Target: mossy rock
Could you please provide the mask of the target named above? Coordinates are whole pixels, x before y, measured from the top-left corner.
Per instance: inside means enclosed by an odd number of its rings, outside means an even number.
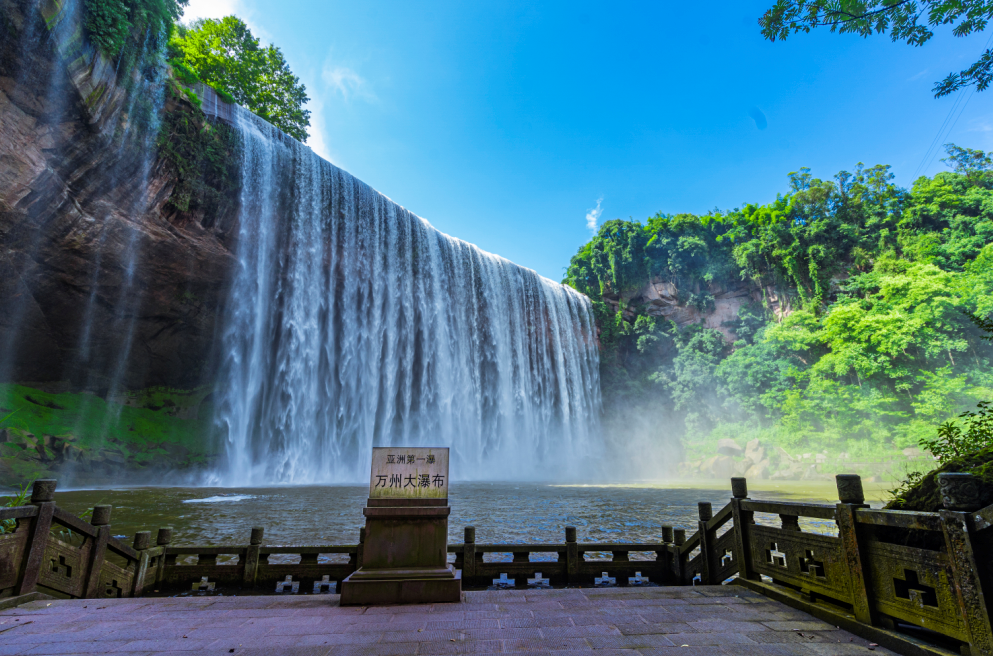
[[[962,472],[974,474],[980,482],[980,502],[983,507],[993,504],[993,446],[975,453],[951,459],[939,468],[927,474],[916,484],[900,492],[897,497],[886,506],[887,509],[898,510],[936,512],[943,509],[940,490],[937,479],[938,474],[948,472]]]

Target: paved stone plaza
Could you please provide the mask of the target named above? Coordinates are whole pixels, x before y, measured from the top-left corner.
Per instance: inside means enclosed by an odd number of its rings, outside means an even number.
[[[27,654],[93,654],[100,653],[225,655],[229,654],[348,655],[381,655],[385,656],[506,653],[593,654],[604,656],[731,654],[736,656],[869,654],[867,641],[736,585],[688,588],[617,588],[466,592],[464,604],[378,607],[340,607],[337,595],[156,598],[109,600],[66,600],[38,601],[0,612],[0,656]],[[873,647],[874,654],[893,654],[882,647]]]

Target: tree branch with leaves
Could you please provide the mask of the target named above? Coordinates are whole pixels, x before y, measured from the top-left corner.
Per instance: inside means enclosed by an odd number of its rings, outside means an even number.
[[[952,26],[952,35],[960,37],[983,31],[993,16],[993,0],[778,0],[759,20],[762,34],[771,41],[784,40],[791,34],[808,33],[816,28],[828,28],[833,32],[844,34],[856,34],[863,37],[888,33],[893,42],[903,41],[914,46],[922,46],[934,36],[933,27]],[[933,87],[934,97],[942,97],[962,88],[974,85],[979,92],[985,90],[993,79],[993,49],[987,48],[977,61],[963,71],[951,73]]]

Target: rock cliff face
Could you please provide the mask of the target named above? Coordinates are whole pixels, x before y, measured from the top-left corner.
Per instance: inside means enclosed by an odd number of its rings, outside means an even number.
[[[749,303],[764,301],[766,306],[778,319],[788,315],[792,310],[789,300],[772,287],[762,288],[751,282],[741,282],[724,285],[716,284],[705,286],[697,285],[691,290],[679,290],[674,283],[655,278],[629,299],[604,297],[604,301],[615,311],[623,306],[625,319],[635,319],[635,307],[644,306],[647,314],[671,320],[681,328],[691,324],[702,324],[707,328],[721,332],[729,342],[734,342],[737,338],[733,331],[725,324],[738,318],[738,310]],[[698,304],[688,303],[687,299],[690,294],[706,301]]]
[[[73,388],[100,392],[109,388],[134,389],[157,385],[191,388],[201,384],[210,361],[215,321],[233,261],[230,240],[232,216],[202,216],[177,211],[167,203],[178,180],[174,169],[155,149],[158,120],[169,112],[199,113],[195,108],[166,94],[161,70],[146,64],[121,74],[83,41],[78,15],[56,1],[40,3],[50,29],[30,0],[1,0],[3,36],[0,47],[0,381],[50,383],[68,380]]]

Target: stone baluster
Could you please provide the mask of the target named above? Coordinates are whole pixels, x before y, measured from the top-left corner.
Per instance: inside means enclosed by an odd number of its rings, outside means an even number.
[[[135,533],[133,544],[133,548],[138,552],[138,559],[131,595],[136,597],[142,594],[151,559],[147,552],[151,546],[151,531],[140,531]]]
[[[743,509],[742,502],[748,499],[747,479],[740,477],[735,477],[731,479],[732,497],[731,501],[732,511],[733,530],[735,534],[734,557],[737,562],[739,576],[747,580],[760,580],[760,576],[754,573],[752,567],[750,537],[750,528],[754,523],[754,513]]]
[[[566,578],[568,583],[573,584],[579,583],[580,565],[583,558],[578,548],[577,535],[576,527],[568,526],[565,529],[566,555]]]
[[[252,527],[250,535],[250,540],[249,544],[245,550],[245,556],[243,574],[243,586],[250,589],[255,587],[258,573],[260,558],[260,551],[264,536],[264,527]]]
[[[673,530],[671,526],[661,526],[661,543],[656,551],[656,581],[665,584],[671,583],[672,571],[672,561],[673,557],[671,544],[673,539]]]
[[[90,559],[84,595],[85,598],[96,598],[102,596],[101,585],[101,578],[107,547],[110,537],[110,524],[112,505],[100,504],[93,507],[90,523],[98,530],[90,552]]]
[[[982,546],[975,543],[972,528],[976,520],[970,515],[981,508],[979,481],[971,473],[945,472],[937,475],[944,510],[939,511],[946,547],[952,567],[959,608],[962,608],[972,654],[993,654],[993,628],[989,612],[991,605],[986,603],[982,583],[991,580],[988,554],[982,552]],[[977,546],[981,552],[977,558]]]
[[[683,580],[684,564],[686,560],[686,554],[684,554],[682,548],[686,541],[686,533],[685,529],[678,528],[673,531],[674,546],[672,564],[672,570],[676,585],[683,585]]]
[[[25,564],[22,569],[21,579],[17,591],[18,596],[35,591],[40,574],[55,509],[54,496],[57,484],[56,479],[39,479],[34,482],[30,503],[38,508],[38,513],[33,519],[24,553]]]
[[[868,579],[867,567],[869,562],[857,523],[855,513],[857,509],[868,507],[864,502],[864,496],[861,479],[857,474],[838,474],[836,478],[839,502],[836,508],[836,519],[845,559],[845,564],[851,577],[852,589],[853,613],[858,621],[867,624],[873,624],[875,614],[872,609],[867,585]]]
[[[475,536],[475,527],[469,526],[464,528],[464,544],[462,570],[462,577],[464,582],[471,579],[476,576],[477,566]]]
[[[698,528],[700,539],[701,561],[701,584],[708,585],[720,582],[714,580],[717,568],[714,550],[714,543],[716,539],[716,532],[709,529],[707,524],[713,519],[713,510],[711,502],[698,502]]]

